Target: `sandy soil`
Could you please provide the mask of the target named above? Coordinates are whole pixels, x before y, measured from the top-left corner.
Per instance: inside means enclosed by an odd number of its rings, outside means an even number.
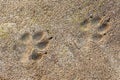
[[[0,0],[0,80],[120,80],[120,0]]]

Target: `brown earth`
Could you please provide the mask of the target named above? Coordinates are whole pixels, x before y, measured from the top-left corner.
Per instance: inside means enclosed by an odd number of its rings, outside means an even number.
[[[0,80],[120,80],[120,0],[0,0]]]

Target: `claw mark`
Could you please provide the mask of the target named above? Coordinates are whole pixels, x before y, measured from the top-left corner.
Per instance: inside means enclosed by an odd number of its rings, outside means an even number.
[[[50,37],[50,38],[47,39],[49,40],[54,39],[52,38],[54,37]]]

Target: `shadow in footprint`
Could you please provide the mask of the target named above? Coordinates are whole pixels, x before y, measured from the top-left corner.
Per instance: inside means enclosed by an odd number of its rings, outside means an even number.
[[[49,42],[49,40],[50,40],[54,37],[51,37],[46,40],[42,40],[44,41],[39,42],[36,44],[37,48],[41,49],[41,50],[46,48],[48,46]]]
[[[41,59],[42,55],[43,54],[38,53],[34,51],[33,51],[31,55],[29,57],[30,60],[36,60]]]
[[[101,32],[108,30],[109,28],[108,22],[110,21],[110,17],[109,19],[104,21],[98,28],[98,31]]]
[[[95,41],[100,41],[102,39],[103,35],[97,33],[92,35],[92,39]]]
[[[44,49],[48,46],[49,42],[49,40],[45,40],[45,41],[40,42],[35,45],[40,49]]]
[[[83,20],[80,24],[80,30],[83,31],[87,31],[88,29],[88,25],[89,21],[90,20],[87,19]]]
[[[21,36],[20,40],[24,41],[28,41],[30,37],[30,33],[25,33]]]
[[[89,23],[88,19],[86,19],[80,23],[81,26],[85,26]]]
[[[44,35],[42,31],[38,32],[37,32],[31,37],[35,40],[40,40],[43,36]]]
[[[101,18],[98,16],[95,17],[91,19],[91,23],[95,24],[100,22]]]
[[[107,23],[105,23],[101,24],[98,28],[98,31],[101,32],[107,30],[109,27]]]

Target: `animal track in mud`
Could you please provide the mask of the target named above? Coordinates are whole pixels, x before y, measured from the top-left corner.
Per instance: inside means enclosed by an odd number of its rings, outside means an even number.
[[[23,41],[28,41],[30,37],[30,34],[28,33],[24,33],[21,37],[20,39]]]
[[[37,32],[31,37],[35,40],[41,40],[44,34],[44,32],[40,31],[38,32]]]
[[[88,24],[88,22],[89,24],[88,19],[83,20],[80,24],[80,25],[84,26]]]
[[[22,62],[26,62],[32,60],[34,61],[39,60],[41,59],[43,55],[47,53],[46,51],[48,47],[49,43],[49,42],[52,38],[53,37],[47,38],[45,38],[45,32],[41,31],[39,31],[34,33],[33,34],[33,35],[29,33],[28,32],[21,35],[20,41],[25,45],[26,45],[27,49],[26,50],[23,54],[21,61]],[[27,44],[26,42],[27,40]]]
[[[48,45],[49,41],[47,40],[40,42],[37,44],[36,45],[37,47],[41,49],[45,49]]]
[[[42,56],[40,53],[33,51],[31,55],[29,56],[29,60],[37,60],[41,58]]]
[[[109,17],[109,19],[104,21],[103,23],[99,25],[97,30],[99,31],[97,32],[101,32],[106,33],[109,29],[110,27],[108,23],[110,19]]]
[[[97,16],[93,18],[91,16],[91,22],[92,24],[96,24],[100,22],[101,18],[98,16]]]
[[[97,41],[102,40],[100,39],[104,36],[103,35],[96,33],[92,35],[92,39],[95,41]]]
[[[110,19],[111,18],[106,19],[103,17],[96,16],[94,17],[91,16],[90,18],[86,19],[85,19],[80,23],[80,27],[81,31],[86,31],[90,34],[88,34],[91,40],[94,41],[98,41],[102,40],[104,35],[109,31],[110,27],[109,23]]]

